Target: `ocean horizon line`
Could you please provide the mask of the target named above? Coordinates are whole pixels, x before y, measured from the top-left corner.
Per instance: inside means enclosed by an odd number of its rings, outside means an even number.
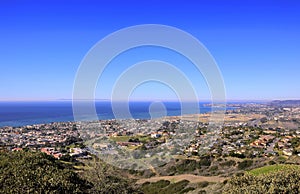
[[[19,99],[15,100],[5,99],[0,99],[0,102],[65,102],[82,101],[86,101],[105,102],[191,102],[208,103],[213,101],[208,99],[198,100],[200,101],[188,100],[182,100],[162,99],[153,99],[155,100],[147,99],[127,100],[115,100],[113,101],[109,99]],[[268,102],[275,101],[280,100],[278,101],[293,100],[300,100],[300,99],[229,99],[225,101],[225,102],[227,103],[242,102]],[[224,102],[222,101],[215,100],[214,102]]]

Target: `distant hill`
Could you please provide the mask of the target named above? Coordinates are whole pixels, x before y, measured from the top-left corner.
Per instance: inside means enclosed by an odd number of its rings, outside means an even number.
[[[272,101],[270,104],[270,105],[275,106],[300,106],[300,100],[274,100],[276,101]]]

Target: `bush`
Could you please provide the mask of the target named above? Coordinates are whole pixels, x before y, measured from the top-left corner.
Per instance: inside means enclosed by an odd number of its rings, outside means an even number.
[[[153,183],[147,182],[143,184],[142,183],[141,190],[144,192],[142,193],[149,194],[147,193],[151,194],[160,193],[161,190],[169,185],[170,185],[170,181],[165,180],[161,180]]]
[[[286,162],[286,158],[284,156],[280,156],[277,158],[277,162],[280,164],[282,164]]]
[[[229,156],[234,157],[241,158],[242,159],[246,157],[244,154],[234,153],[235,152],[231,152],[230,151]]]
[[[167,187],[161,190],[161,193],[169,194],[180,193],[189,183],[189,181],[187,180],[183,180],[181,181],[180,181],[170,185]]]
[[[251,160],[245,160],[243,161],[238,164],[238,168],[239,170],[243,170],[250,167],[251,165],[252,167],[253,161]]]
[[[170,181],[166,180],[162,180],[152,183],[147,182],[145,183],[141,186],[141,190],[146,194],[158,194],[162,193],[167,194],[181,193],[185,193],[189,191],[193,190],[195,189],[191,187],[185,188],[189,183],[189,181],[185,180],[180,181],[172,184],[170,184]]]
[[[169,185],[170,185],[170,181],[166,180],[162,180],[158,181],[155,183],[152,184],[156,187],[163,188]]]
[[[82,179],[74,172],[67,168],[58,161],[52,157],[40,152],[12,152],[10,153],[0,153],[0,183],[1,193],[83,193],[90,188],[88,182]]]
[[[232,166],[236,165],[236,162],[233,160],[230,160],[220,163],[221,166]]]
[[[199,168],[200,167],[198,163],[196,162],[198,161],[192,160],[183,160],[182,163],[178,164],[176,167],[176,168],[175,172],[180,173],[192,172],[193,171]]]
[[[272,160],[268,162],[269,165],[273,165],[277,163]]]
[[[201,181],[203,182],[199,182],[198,185],[199,188],[203,188],[208,186],[209,184],[209,182],[207,181]]]
[[[274,171],[267,174],[263,174],[256,176],[252,174],[248,173],[242,176],[235,176],[231,178],[225,186],[224,193],[293,193],[299,193],[300,189],[300,169],[295,167],[288,167],[283,170],[278,171]]]
[[[121,193],[125,194],[128,193],[132,193],[135,189],[131,180],[121,175],[120,171],[117,169],[108,164],[101,161],[95,161],[97,160],[93,161],[89,161],[84,164],[88,167],[86,167],[86,170],[82,172],[82,177],[86,180],[92,183],[93,187],[89,190],[88,189],[88,193]]]
[[[200,166],[210,166],[211,164],[211,159],[208,157],[201,157],[200,161],[199,162]]]
[[[211,168],[210,166],[210,171],[213,172],[217,170],[218,170],[218,166],[212,166]]]
[[[189,193],[187,192],[192,191],[196,189],[192,187],[188,187],[186,188],[181,191],[180,190],[180,194]]]

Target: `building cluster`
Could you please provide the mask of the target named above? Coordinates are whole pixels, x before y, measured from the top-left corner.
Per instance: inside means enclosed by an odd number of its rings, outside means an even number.
[[[244,126],[238,127],[224,127],[216,140],[210,148],[208,149],[206,154],[211,154],[217,156],[233,156],[245,158],[246,157],[252,158],[255,157],[267,157],[271,156],[282,155],[289,156],[296,155],[300,156],[300,131],[287,129],[271,129],[265,130],[261,128],[250,127]],[[203,144],[196,138],[194,142],[189,145],[185,150],[185,154],[190,155],[198,155],[199,152],[207,147],[207,145]],[[207,134],[198,135],[198,139],[203,139],[207,138]]]
[[[86,142],[90,152],[94,149],[106,152],[116,153],[114,148],[147,149],[151,149],[163,146],[177,150],[176,154],[180,154],[179,150],[184,154],[189,155],[198,155],[203,154],[203,150],[208,154],[219,156],[256,157],[265,157],[277,155],[286,155],[284,156],[300,155],[300,108],[296,107],[276,107],[263,104],[247,104],[240,108],[234,109],[226,112],[225,123],[222,127],[210,128],[208,131],[208,123],[199,121],[187,120],[177,117],[168,117],[150,120],[142,119],[107,120],[80,122],[69,122],[42,124],[20,127],[6,127],[0,128],[0,148],[6,150],[18,151],[25,148],[39,150],[60,159],[65,154],[76,157],[83,157],[88,155],[88,149],[84,149],[75,147],[65,149],[63,154],[61,150],[69,145],[80,142]],[[283,124],[288,127],[282,127]],[[231,105],[234,107],[239,105]]]
[[[64,154],[60,152],[61,148],[80,141],[81,140],[80,135],[76,127],[76,124],[72,122],[67,122],[59,123],[55,123],[45,124],[39,124],[21,127],[6,127],[0,128],[0,146],[1,150],[7,151],[19,151],[24,149],[37,150],[53,156],[56,158],[61,158]],[[66,154],[67,153],[76,153],[79,151],[74,152],[73,150],[67,150]]]

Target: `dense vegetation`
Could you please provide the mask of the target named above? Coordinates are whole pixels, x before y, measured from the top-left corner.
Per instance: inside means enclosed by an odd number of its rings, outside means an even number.
[[[112,167],[112,166],[98,160],[94,160],[86,163],[85,169],[81,174],[83,178],[93,185],[94,186],[90,189],[89,189],[88,193],[103,193],[116,194],[123,193],[121,194],[134,193],[138,193],[138,189],[133,187],[134,185],[131,179],[126,179],[118,169]]]
[[[257,176],[258,175],[266,174],[268,173],[280,171],[283,171],[287,169],[297,169],[295,170],[299,169],[300,171],[300,166],[296,165],[280,164],[273,164],[275,165],[270,165],[259,168],[254,169],[250,171],[249,172],[249,173]]]
[[[157,194],[161,193],[170,194],[182,193],[186,193],[195,189],[196,188],[191,187],[187,187],[187,186],[189,183],[189,181],[185,180],[180,181],[175,183],[170,183],[170,181],[164,180],[160,180],[160,181],[152,183],[147,182],[142,185],[142,189],[143,193],[148,194]]]
[[[240,176],[235,176],[231,178],[225,187],[224,193],[296,193],[300,193],[300,170],[298,166],[292,166],[288,165],[286,166],[279,166],[265,167],[255,170],[249,172],[251,173],[246,173]]]
[[[52,157],[42,153],[24,152],[13,152],[9,153],[0,153],[0,183],[1,193],[82,193],[90,187],[88,183],[84,180],[79,177],[76,173],[64,166]]]
[[[129,181],[110,166],[104,164],[99,161],[92,161],[88,166],[84,166],[84,170],[79,174],[74,171],[71,166],[66,165],[60,161],[55,159],[52,157],[40,152],[26,152],[22,151],[20,152],[0,153],[0,193],[133,193],[134,190]]]
[[[205,192],[213,190],[221,191],[224,184],[220,183],[220,189],[217,184],[211,183],[204,181],[197,184],[192,184],[186,180],[175,182],[166,180],[162,180],[153,183],[147,182],[139,186],[135,185],[133,180],[126,178],[126,173],[96,159],[90,160],[75,170],[71,163],[66,163],[40,152],[28,152],[22,151],[20,152],[0,153],[0,193],[143,193],[147,194],[158,193],[187,193],[188,191]],[[192,160],[181,160],[173,167],[175,172],[192,172],[196,169],[204,167],[211,171],[222,169],[228,166],[236,166],[240,171],[239,175],[234,176],[228,180],[224,187],[224,193],[300,193],[300,168],[298,165],[276,164],[254,169],[243,173],[243,169],[249,169],[253,164],[252,160],[245,159],[239,162],[231,160],[221,160],[217,163],[209,167],[211,163],[210,158],[203,157],[200,161]]]

